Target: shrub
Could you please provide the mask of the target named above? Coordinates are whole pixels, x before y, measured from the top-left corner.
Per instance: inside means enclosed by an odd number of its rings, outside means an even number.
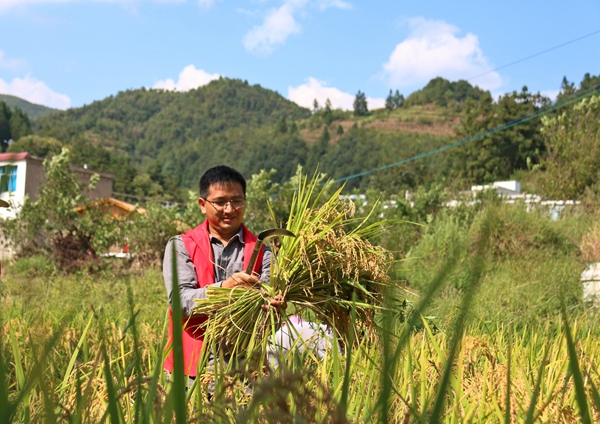
[[[43,255],[53,260],[62,270],[71,271],[94,265],[97,261],[97,253],[105,251],[119,239],[118,224],[106,209],[100,207],[82,193],[86,191],[91,192],[98,180],[98,174],[92,176],[87,186],[78,183],[76,175],[69,168],[70,159],[68,149],[64,148],[61,153],[43,162],[46,173],[46,183],[41,186],[37,201],[31,202],[26,198],[15,219],[6,219],[0,223],[3,234],[16,251],[18,257],[26,257],[36,255]]]

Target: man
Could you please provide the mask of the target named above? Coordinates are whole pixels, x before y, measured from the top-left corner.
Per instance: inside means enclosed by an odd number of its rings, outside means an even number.
[[[243,287],[250,287],[262,281],[268,283],[270,275],[271,251],[263,248],[250,275],[245,272],[257,239],[242,223],[245,211],[246,181],[239,172],[226,166],[218,166],[208,170],[200,179],[200,195],[198,202],[202,212],[206,217],[203,223],[194,229],[170,239],[166,247],[163,265],[163,275],[171,308],[178,307],[182,308],[184,330],[182,334],[184,358],[184,373],[191,378],[196,376],[205,331],[199,326],[206,320],[205,316],[192,314],[196,298],[206,298],[206,287],[211,286],[218,286],[226,288]],[[180,305],[172,305],[172,295],[174,284],[178,284],[180,293]],[[165,370],[173,373],[173,354],[171,349],[164,363]],[[271,301],[271,306],[281,307],[285,304],[279,297]],[[173,281],[173,262],[177,267],[177,282]],[[172,325],[170,321],[168,349],[172,339]]]

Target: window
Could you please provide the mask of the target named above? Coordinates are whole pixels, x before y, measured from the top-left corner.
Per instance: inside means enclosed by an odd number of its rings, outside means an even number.
[[[5,166],[0,166],[0,192],[12,192],[16,191],[17,166],[13,165],[7,165]]]

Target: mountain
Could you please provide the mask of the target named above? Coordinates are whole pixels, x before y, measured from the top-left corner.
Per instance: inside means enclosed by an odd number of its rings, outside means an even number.
[[[76,159],[96,169],[118,173],[120,165],[115,169],[116,157],[126,158],[142,172],[150,172],[161,185],[167,184],[170,188],[195,186],[200,173],[212,165],[228,163],[250,173],[263,163],[251,163],[250,154],[258,142],[270,137],[267,131],[282,120],[290,124],[311,117],[311,112],[286,99],[277,92],[236,79],[221,78],[199,88],[185,92],[145,89],[128,90],[79,108],[74,108],[37,119],[33,122],[35,134],[54,138],[77,149]],[[290,169],[280,176],[285,178],[295,171],[295,163],[285,160]],[[130,193],[133,178],[131,174],[123,189]],[[109,154],[111,158],[99,160]]]
[[[265,125],[273,125],[281,118],[296,120],[310,117],[310,111],[295,104],[273,91],[238,80],[222,78],[197,89],[186,92],[141,89],[125,91],[83,107],[60,112],[36,121],[36,127],[43,135],[52,136],[66,142],[76,137],[83,136],[106,147],[122,149],[131,155],[139,163],[145,158],[154,158],[163,150],[181,146],[191,141],[221,133],[232,128],[255,128]]]
[[[0,94],[0,102],[3,101],[13,110],[16,106],[28,115],[30,119],[34,119],[40,117],[45,116],[59,110],[51,108],[45,106],[32,103],[18,97],[4,94]]]
[[[116,174],[115,191],[143,197],[186,199],[188,189],[195,189],[202,174],[213,165],[228,164],[249,177],[263,170],[277,170],[271,181],[278,183],[289,180],[300,164],[310,173],[317,169],[338,181],[347,181],[346,190],[381,190],[395,194],[433,183],[449,186],[459,176],[469,181],[479,181],[470,174],[472,168],[482,169],[493,162],[477,154],[491,150],[478,144],[436,155],[431,154],[452,143],[537,110],[543,103],[540,96],[527,92],[509,94],[496,103],[488,92],[484,92],[464,81],[450,82],[438,77],[414,95],[409,95],[403,105],[369,111],[363,116],[357,116],[350,111],[333,110],[327,106],[313,112],[288,100],[276,92],[241,80],[222,78],[199,88],[185,92],[145,89],[128,90],[79,108],[56,112],[32,121],[35,136],[54,138],[71,149],[73,164]],[[511,164],[495,168],[489,178],[507,178],[514,169],[522,169],[521,157],[538,159],[543,150],[538,144],[537,121],[526,135],[517,134],[501,142],[511,148],[492,152],[495,162]],[[506,152],[518,151],[518,158],[509,157]],[[418,156],[428,160],[412,160]]]

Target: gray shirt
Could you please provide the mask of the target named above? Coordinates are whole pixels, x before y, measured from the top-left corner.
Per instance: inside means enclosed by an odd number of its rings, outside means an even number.
[[[206,298],[206,287],[198,289],[196,269],[180,235],[171,238],[167,244],[163,262],[163,276],[168,296],[169,302],[172,308],[173,270],[173,244],[175,247],[175,260],[177,269],[181,308],[184,316],[189,316],[196,305],[194,299]],[[243,231],[241,227],[237,234],[235,234],[225,247],[221,241],[211,235],[210,240],[215,264],[214,271],[214,282],[210,285],[220,287],[223,281],[236,272],[243,271],[243,258],[244,248]],[[265,247],[259,279],[264,282],[269,282],[270,274],[271,250]]]

